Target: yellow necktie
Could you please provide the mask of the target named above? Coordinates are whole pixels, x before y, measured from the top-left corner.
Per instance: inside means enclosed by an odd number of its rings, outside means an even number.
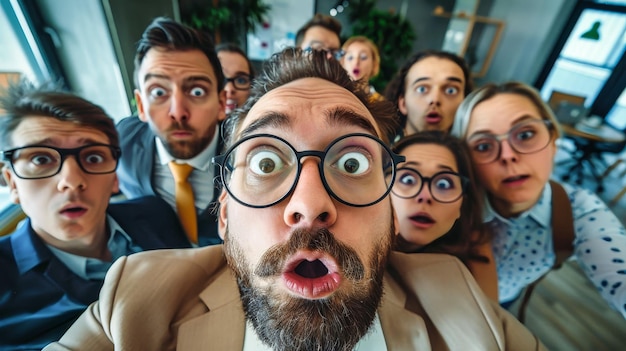
[[[191,185],[187,180],[193,168],[190,164],[180,164],[173,161],[168,164],[172,172],[175,182],[175,190],[176,206],[179,218],[184,229],[188,237],[191,242],[197,244],[197,222],[195,205],[193,191]]]

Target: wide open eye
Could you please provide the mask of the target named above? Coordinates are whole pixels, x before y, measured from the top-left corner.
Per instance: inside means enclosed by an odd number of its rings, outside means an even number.
[[[270,175],[274,173],[278,172],[283,169],[284,165],[283,159],[275,152],[266,149],[253,153],[249,158],[248,164],[251,172],[258,175]]]
[[[206,89],[205,89],[201,87],[192,87],[194,88],[190,89],[189,94],[194,97],[201,97],[206,95]]]
[[[418,183],[418,179],[416,175],[412,172],[400,171],[398,173],[397,180],[400,184],[412,186],[410,185],[414,185]]]
[[[437,189],[442,190],[448,190],[453,189],[456,187],[454,182],[449,175],[442,175],[433,180],[433,184]]]
[[[459,93],[459,89],[457,87],[449,86],[451,87],[447,87],[444,91],[446,95],[457,95]]]
[[[496,147],[497,142],[494,138],[488,137],[483,137],[472,140],[470,143],[470,147],[473,152],[478,153],[488,153],[493,152],[493,151]]]
[[[30,156],[30,163],[37,166],[44,166],[49,165],[56,162],[55,160],[56,158],[51,155],[47,153],[37,153]]]
[[[154,87],[149,90],[149,96],[153,99],[155,99],[163,97],[167,95],[167,91],[164,88],[157,86],[155,87]]]
[[[337,167],[340,171],[349,175],[358,175],[364,173],[370,169],[370,162],[367,156],[360,152],[355,151],[351,151],[342,155],[338,160],[336,164]]]

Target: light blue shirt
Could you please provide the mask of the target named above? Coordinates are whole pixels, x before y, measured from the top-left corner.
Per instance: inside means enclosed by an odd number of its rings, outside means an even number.
[[[620,221],[596,195],[587,190],[562,183],[572,205],[575,235],[574,246],[574,255],[587,276],[597,288],[605,300],[626,318],[626,231]],[[553,246],[551,221],[552,211],[551,188],[548,184],[544,189],[537,204],[529,210],[514,218],[504,218],[496,213],[487,201],[485,220],[494,230],[493,250],[498,276],[499,297],[501,303],[510,301],[517,297],[525,286],[536,280],[551,268],[555,261]]]
[[[185,163],[195,167],[187,180],[192,186],[196,209],[205,210],[214,199],[215,183],[214,167],[211,162],[212,158],[216,155],[217,151],[219,135],[219,128],[216,128],[215,133],[210,144],[199,154],[192,158],[187,160],[179,160],[170,155],[159,138],[156,138],[156,153],[155,157],[153,177],[155,192],[167,202],[176,210],[175,199],[175,185],[173,176],[169,168],[169,162],[174,160],[178,163]]]
[[[86,280],[104,279],[106,273],[114,261],[120,257],[141,251],[142,248],[134,244],[131,239],[111,216],[107,215],[107,220],[110,231],[110,236],[107,244],[112,256],[111,262],[103,261],[98,259],[85,257],[69,253],[58,249],[50,245],[46,245],[58,259],[68,267],[75,274]]]
[[[353,351],[385,351],[387,350],[383,333],[378,314],[376,314],[372,325],[368,333],[358,342]],[[246,326],[244,341],[243,351],[273,351],[269,347],[260,340],[251,322],[247,321]]]

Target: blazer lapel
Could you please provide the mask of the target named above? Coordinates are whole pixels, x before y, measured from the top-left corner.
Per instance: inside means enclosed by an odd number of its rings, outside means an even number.
[[[205,304],[209,311],[198,317],[183,323],[179,329],[177,350],[181,351],[196,350],[242,350],[245,331],[245,317],[236,281],[230,269],[225,268],[219,272],[214,281],[203,291],[199,295],[200,300]]]
[[[431,350],[430,342],[427,329],[423,318],[418,314],[407,309],[407,296],[400,286],[386,273],[384,279],[384,292],[378,313],[385,338],[385,342],[388,350],[415,350],[426,351]]]

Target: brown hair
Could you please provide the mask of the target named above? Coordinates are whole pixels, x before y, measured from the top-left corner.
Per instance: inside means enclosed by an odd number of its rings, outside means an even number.
[[[495,96],[501,94],[512,94],[525,97],[530,100],[537,109],[542,119],[550,121],[552,125],[550,131],[554,140],[560,137],[561,133],[559,128],[559,124],[552,110],[546,102],[545,103],[536,89],[524,83],[515,81],[499,84],[489,83],[474,91],[464,99],[464,101],[458,107],[452,127],[450,132],[454,135],[465,140],[467,136],[467,130],[470,120],[472,111],[478,104]]]
[[[138,74],[141,64],[147,53],[150,49],[157,48],[169,51],[179,51],[200,50],[205,54],[211,65],[216,76],[218,87],[218,91],[222,91],[224,87],[224,76],[222,70],[215,48],[213,41],[209,34],[192,28],[165,17],[156,17],[148,26],[144,31],[137,45],[134,63],[135,65],[135,84],[138,89],[140,87]]]
[[[430,57],[434,57],[451,61],[456,64],[462,69],[465,81],[464,90],[464,96],[466,96],[472,92],[473,88],[472,78],[470,69],[465,60],[456,54],[444,51],[432,50],[425,50],[417,53],[408,59],[388,84],[385,90],[384,95],[386,99],[392,102],[397,106],[399,98],[404,96],[406,91],[406,77],[409,71],[417,62]],[[400,122],[400,127],[397,134],[401,136],[406,125],[407,117],[398,110],[398,115]]]
[[[478,246],[488,242],[492,239],[491,231],[483,223],[483,214],[484,192],[476,178],[470,156],[469,150],[465,142],[460,139],[441,131],[422,131],[402,138],[392,146],[392,150],[399,154],[408,146],[430,144],[443,146],[452,153],[456,161],[459,174],[466,177],[469,181],[464,189],[462,203],[459,218],[452,227],[449,232],[422,248],[419,252],[438,253],[447,253],[455,256],[465,263],[469,260],[484,261],[488,259],[478,253]]]
[[[338,20],[331,16],[320,14],[319,13],[314,15],[314,17],[307,22],[297,31],[296,36],[296,46],[300,46],[303,40],[306,33],[310,28],[318,26],[326,29],[336,34],[341,42],[341,35],[342,25]]]
[[[112,146],[119,147],[119,138],[114,122],[102,108],[76,95],[61,90],[53,84],[45,84],[38,87],[25,79],[16,84],[11,84],[8,89],[0,95],[0,109],[4,110],[0,115],[0,149],[5,150],[11,148],[12,133],[24,119],[35,116],[40,117],[48,117],[101,131],[107,136]]]
[[[282,51],[273,55],[266,63],[263,71],[253,82],[249,98],[241,108],[234,111],[229,118],[223,122],[224,132],[226,136],[226,148],[235,141],[237,131],[250,110],[262,97],[270,91],[296,80],[309,77],[321,78],[343,87],[357,97],[370,112],[376,121],[382,135],[378,135],[384,142],[389,143],[390,137],[397,127],[394,105],[387,101],[370,101],[366,93],[352,81],[345,70],[337,60],[327,60],[325,52],[315,50],[306,52],[298,48],[287,48]]]

